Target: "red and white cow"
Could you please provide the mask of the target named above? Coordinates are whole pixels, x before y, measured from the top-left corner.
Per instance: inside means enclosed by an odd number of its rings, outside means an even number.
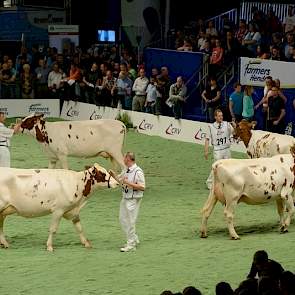
[[[117,120],[106,119],[79,121],[67,121],[47,122],[43,119],[43,115],[30,115],[22,120],[21,127],[23,132],[28,133],[35,137],[43,147],[49,159],[49,164],[48,168],[56,168],[59,161],[61,168],[68,169],[67,156],[82,157],[86,158],[90,157],[101,156],[106,158],[110,158],[112,162],[119,164],[121,168],[124,168],[123,155],[122,151],[126,132],[126,128],[124,124]]]
[[[290,149],[295,143],[295,138],[291,136],[274,133],[266,131],[258,130],[253,130],[256,124],[256,121],[250,122],[243,120],[239,122],[235,128],[234,137],[241,139],[244,143],[247,149],[247,153],[250,158],[271,157],[278,154],[286,154],[290,153]]]
[[[0,244],[5,248],[10,247],[4,236],[3,227],[4,220],[6,216],[14,213],[24,217],[37,217],[52,214],[52,216],[47,243],[47,251],[53,251],[53,236],[56,232],[60,221],[62,217],[72,221],[79,235],[82,244],[86,247],[91,247],[89,240],[84,236],[79,216],[80,210],[85,204],[92,192],[100,187],[106,187],[113,188],[117,186],[118,182],[102,167],[97,164],[86,170],[79,172],[61,169],[18,169],[3,167],[0,168]]]
[[[232,239],[240,239],[234,228],[234,210],[238,203],[242,202],[253,205],[261,204],[272,201],[276,201],[278,211],[280,218],[280,226],[281,232],[286,232],[291,221],[291,218],[294,212],[294,205],[293,201],[295,182],[295,165],[293,149],[292,154],[277,155],[270,158],[248,159],[229,159],[216,161],[212,166],[214,174],[213,185],[206,202],[202,210],[202,222],[200,230],[200,235],[202,238],[207,237],[207,221],[217,201],[225,205],[224,212],[227,222],[230,235]],[[283,211],[286,207],[286,212]]]

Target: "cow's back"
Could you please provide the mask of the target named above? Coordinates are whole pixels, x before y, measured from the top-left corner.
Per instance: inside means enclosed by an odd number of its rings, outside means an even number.
[[[121,122],[117,120],[105,119],[98,120],[74,121],[46,122],[46,128],[48,135],[48,149],[55,152],[55,153],[68,155],[89,157],[98,155],[101,152],[107,152],[110,147],[118,148],[121,150],[123,146],[126,129],[125,125]]]
[[[290,148],[295,145],[295,141],[294,137],[288,135],[284,135],[270,132],[259,130],[252,130],[252,134],[247,150],[248,156],[252,158],[269,157],[280,154],[290,154]]]

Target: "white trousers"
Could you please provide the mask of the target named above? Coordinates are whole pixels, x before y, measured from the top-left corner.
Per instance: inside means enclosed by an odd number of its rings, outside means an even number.
[[[0,167],[10,167],[10,153],[9,148],[4,146],[0,146]]]
[[[220,159],[227,159],[231,158],[231,154],[230,149],[231,148],[226,149],[218,151],[213,151],[214,162]],[[208,179],[206,180],[206,184],[209,190],[210,188],[211,190],[213,179],[213,173],[211,168],[211,170]]]
[[[122,198],[120,205],[120,209],[119,218],[121,225],[122,228],[126,235],[127,241],[127,245],[131,245],[134,246],[136,245],[136,241],[138,241],[138,237],[136,234],[136,221],[138,216],[141,200],[141,198],[133,199],[126,199]]]

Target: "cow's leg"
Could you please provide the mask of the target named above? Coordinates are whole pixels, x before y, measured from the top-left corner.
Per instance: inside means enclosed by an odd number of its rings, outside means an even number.
[[[80,238],[80,240],[82,244],[83,245],[87,248],[91,248],[92,247],[90,241],[86,238],[84,233],[83,230],[80,220],[80,217],[78,216],[76,216],[72,221]]]
[[[290,195],[286,195],[284,201],[286,208],[287,212],[287,216],[284,222],[281,227],[281,232],[283,233],[288,232],[288,228],[291,222],[292,215],[293,215],[295,210],[293,200],[291,193]]]
[[[49,167],[49,169],[53,169],[56,168],[57,160],[58,159],[49,159],[48,169]]]
[[[280,227],[282,227],[284,223],[284,209],[283,202],[281,198],[280,198],[276,200],[277,207],[277,211],[279,215],[280,221]]]
[[[87,248],[91,248],[92,247],[90,241],[86,238],[80,221],[79,213],[76,209],[72,209],[74,210],[68,212],[63,215],[63,217],[69,220],[72,220],[73,225],[74,225],[78,234],[80,238],[81,243]]]
[[[6,216],[3,216],[1,213],[0,215],[0,246],[6,248],[10,247],[9,246],[9,244],[6,239],[4,235],[3,229],[4,221],[4,220]]]
[[[63,155],[62,155],[58,157],[58,161],[60,162],[60,165],[62,169],[68,169],[68,165],[67,156]]]
[[[207,236],[207,223],[208,219],[211,214],[212,211],[216,204],[217,200],[214,193],[214,189],[212,187],[211,189],[208,198],[202,210],[202,221],[200,231],[200,237],[202,238],[206,238]]]
[[[236,240],[240,239],[238,235],[235,230],[234,225],[233,218],[234,220],[234,210],[237,204],[237,200],[234,197],[234,199],[229,201],[227,200],[226,199],[226,203],[224,211],[224,214],[227,220],[228,228],[231,239]]]
[[[50,224],[48,240],[47,241],[47,250],[51,252],[53,251],[53,236],[57,231],[61,217],[62,217],[64,212],[63,212],[59,210],[58,211],[54,211],[52,214],[51,224]]]

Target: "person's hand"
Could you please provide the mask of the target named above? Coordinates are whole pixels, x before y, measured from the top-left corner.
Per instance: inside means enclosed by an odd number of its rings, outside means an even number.
[[[256,110],[260,107],[259,106],[258,104],[254,106],[254,110]]]
[[[204,155],[205,159],[208,160],[208,152],[205,152]]]
[[[273,125],[275,125],[275,126],[279,124],[279,121],[277,120],[275,121],[273,121]]]
[[[15,133],[16,133],[20,130],[21,126],[21,123],[16,123],[18,124],[15,124],[13,128]]]

